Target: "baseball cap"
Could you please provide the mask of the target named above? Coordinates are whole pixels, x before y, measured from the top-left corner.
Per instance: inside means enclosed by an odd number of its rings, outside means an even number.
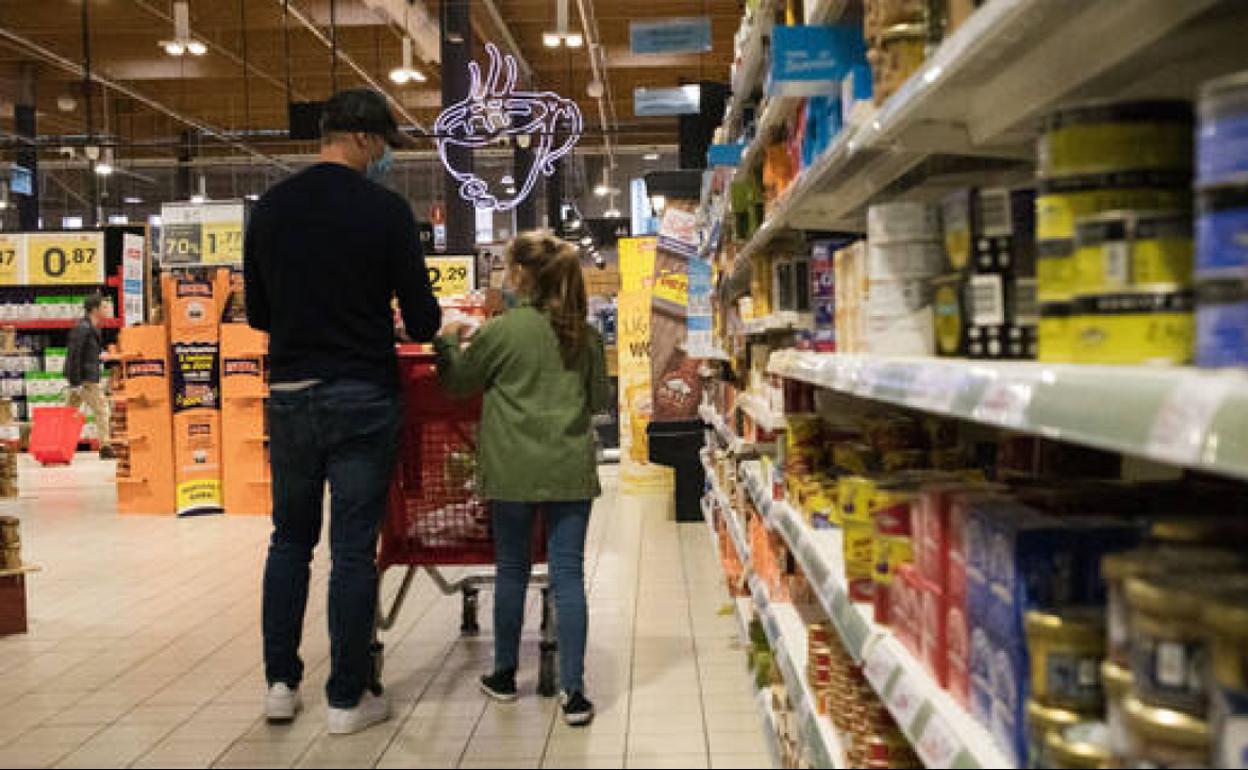
[[[324,104],[320,124],[322,135],[332,132],[362,132],[380,135],[393,148],[405,147],[411,144],[409,138],[400,131],[383,94],[368,88],[358,88],[339,91]]]

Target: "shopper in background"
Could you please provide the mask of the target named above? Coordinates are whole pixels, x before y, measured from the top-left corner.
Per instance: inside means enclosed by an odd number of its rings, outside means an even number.
[[[104,317],[102,296],[93,293],[84,300],[84,315],[70,331],[64,368],[64,374],[69,386],[67,406],[78,407],[85,403],[95,419],[100,445],[99,454],[102,459],[111,459],[115,457],[111,443],[109,406],[101,385],[101,356],[103,345],[100,327]]]
[[[587,633],[587,613],[583,573],[584,547],[593,497],[600,495],[591,414],[604,410],[608,394],[602,340],[587,322],[587,299],[577,250],[566,242],[542,233],[519,236],[507,249],[509,280],[515,288],[520,304],[484,325],[465,350],[460,347],[470,328],[450,323],[436,339],[442,383],[450,392],[461,394],[485,391],[480,431],[478,467],[480,494],[491,501],[497,568],[495,610],[495,671],[480,680],[483,691],[500,702],[517,699],[516,679],[525,597],[530,576],[533,521],[541,508],[548,528],[548,559],[557,610],[563,716],[570,725],[587,725],[593,718],[593,705],[586,699],[583,675]]]
[[[269,405],[274,526],[264,579],[263,630],[267,682],[266,716],[273,722],[292,719],[301,706],[298,690],[304,669],[299,650],[308,592],[309,564],[321,532],[324,485],[329,482],[331,569],[328,606],[331,668],[327,688],[329,732],[336,735],[359,731],[390,716],[387,699],[371,690],[371,642],[377,598],[376,545],[397,452],[402,412],[391,301],[397,295],[407,334],[418,341],[431,341],[442,320],[430,283],[410,206],[403,198],[378,184],[392,161],[391,147],[404,141],[383,97],[370,89],[340,91],[326,103],[322,120],[323,142],[319,163],[274,186],[257,204],[250,218],[245,245],[245,297],[249,324],[270,334],[271,392]]]

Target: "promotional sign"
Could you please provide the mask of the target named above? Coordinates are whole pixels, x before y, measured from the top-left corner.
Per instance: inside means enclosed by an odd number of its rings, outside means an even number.
[[[647,21],[634,21],[630,23],[630,46],[633,54],[643,54],[707,53],[712,51],[712,33],[710,17],[675,18]]]
[[[427,256],[425,260],[430,281],[433,288],[434,295],[440,299],[445,299],[467,295],[476,288],[476,258],[472,256]]]
[[[651,343],[650,325],[651,301],[656,245],[655,238],[626,238],[619,242],[621,288],[617,302],[619,371],[621,478],[634,488],[643,487],[666,488],[673,478],[665,467],[649,465],[647,428],[652,412],[651,375],[649,362]]]
[[[634,114],[638,117],[661,117],[698,114],[701,112],[701,87],[697,85],[685,85],[684,86],[657,88],[637,87],[634,91]]]
[[[26,252],[24,284],[38,286],[61,285],[87,285],[102,284],[105,280],[104,237],[102,232],[42,232],[26,234]]]
[[[221,512],[224,506],[220,458],[220,407],[219,344],[215,342],[174,342],[171,346],[173,364],[172,377],[172,402],[176,461],[177,465],[176,509],[179,516]]]
[[[459,184],[459,195],[476,208],[506,211],[513,209],[528,197],[540,176],[552,176],[558,160],[572,151],[583,133],[583,117],[576,102],[551,92],[530,92],[517,90],[518,65],[514,57],[501,55],[497,47],[491,43],[485,47],[490,61],[489,72],[484,76],[477,62],[469,62],[471,86],[465,99],[442,110],[434,125],[437,148],[443,165]],[[531,165],[493,183],[477,175],[474,168],[459,168],[458,154],[447,152],[451,148],[485,149],[495,147],[500,139],[526,138],[532,151]]]
[[[144,253],[145,239],[139,235],[128,233],[123,235],[123,277],[122,296],[123,316],[128,327],[143,323],[145,315],[144,299],[145,295],[145,274]]]
[[[840,25],[794,26],[776,26],[772,33],[772,57],[768,91],[770,95],[802,97],[839,93],[841,82],[854,64],[863,60],[866,46],[861,25]]]
[[[129,463],[117,468],[117,508],[120,513],[166,515],[176,510],[175,478],[170,395],[169,355],[170,349],[166,328],[162,325],[125,326],[119,333],[119,345],[124,356],[121,363],[125,394],[127,398],[125,432],[128,438],[143,437],[128,444]]]
[[[25,278],[27,259],[27,243],[26,236],[21,234],[0,234],[0,286],[12,286],[25,285]]]
[[[687,315],[688,338],[686,344],[686,349],[697,350],[704,350],[712,347],[712,322],[713,314],[712,305],[713,287],[711,262],[701,259],[689,260]]]
[[[162,205],[161,216],[160,253],[163,266],[217,265],[234,266],[242,265],[245,222],[245,204],[241,201],[212,201],[200,203],[168,203]]]

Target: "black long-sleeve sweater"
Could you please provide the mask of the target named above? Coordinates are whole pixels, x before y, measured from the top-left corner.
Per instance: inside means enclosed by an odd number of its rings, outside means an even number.
[[[271,380],[276,383],[320,380],[353,379],[398,386],[392,299],[397,296],[408,335],[419,342],[430,342],[440,326],[441,312],[430,284],[411,208],[403,198],[344,165],[322,162],[296,174],[273,187],[259,201],[250,216],[245,243],[245,279],[247,314],[251,326],[270,333]]]

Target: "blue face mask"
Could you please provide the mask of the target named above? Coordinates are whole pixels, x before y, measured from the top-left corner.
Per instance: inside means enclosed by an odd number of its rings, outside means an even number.
[[[389,173],[393,165],[394,159],[394,155],[391,148],[387,145],[384,149],[383,153],[379,158],[369,161],[365,173],[367,178],[375,182],[379,183],[383,182]]]

